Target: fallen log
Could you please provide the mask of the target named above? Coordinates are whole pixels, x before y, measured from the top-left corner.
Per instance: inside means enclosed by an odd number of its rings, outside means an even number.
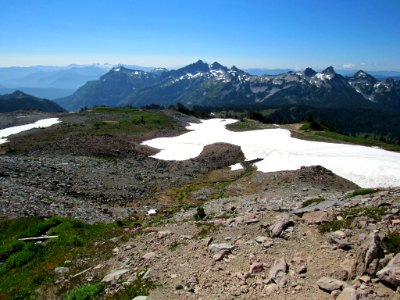
[[[59,236],[57,235],[50,236],[44,235],[46,236],[34,237],[21,238],[17,240],[24,241],[28,241],[43,240],[47,239],[56,238]]]

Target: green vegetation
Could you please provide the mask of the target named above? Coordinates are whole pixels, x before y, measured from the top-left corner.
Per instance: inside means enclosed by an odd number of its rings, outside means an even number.
[[[124,234],[123,230],[115,224],[98,224],[90,225],[74,219],[68,219],[56,217],[44,218],[30,217],[7,220],[0,220],[0,261],[4,263],[0,267],[0,299],[26,299],[40,297],[35,291],[45,290],[47,286],[53,285],[55,273],[53,271],[56,267],[63,266],[65,260],[73,261],[83,257],[106,257],[113,247],[112,243],[106,243],[112,237]],[[22,237],[35,237],[43,234],[58,235],[58,238],[50,239],[40,244],[27,241],[17,241]],[[74,273],[81,271],[83,267],[75,266],[70,266]],[[92,246],[94,242],[106,242],[101,248]],[[86,291],[84,288],[83,292],[78,289],[77,295]],[[92,288],[87,288],[89,292]]]
[[[386,143],[380,140],[368,135],[362,134],[354,136],[350,136],[346,135],[336,132],[323,130],[323,131],[302,130],[304,124],[300,128],[302,132],[292,132],[293,136],[300,139],[318,141],[324,142],[345,143],[368,146],[373,147],[380,147],[380,148],[392,151],[400,151],[400,145],[390,144]]]
[[[363,195],[367,195],[375,193],[379,191],[379,189],[363,188],[359,189],[358,189],[346,195],[346,198],[352,198],[356,196]]]
[[[400,233],[396,231],[393,231],[389,233],[387,237],[383,239],[382,244],[383,248],[392,253],[396,253],[394,254],[400,253]]]
[[[305,122],[300,128],[300,130],[307,131],[323,131],[324,129],[324,127],[319,123],[315,121],[308,121],[310,122]]]
[[[77,288],[68,293],[66,297],[65,296],[65,300],[93,300],[97,299],[101,292],[103,291],[104,287],[101,283],[97,283],[95,284],[91,284],[80,287]]]
[[[198,206],[200,207],[197,207],[196,212],[194,215],[194,219],[197,221],[203,220],[207,215],[206,214],[203,207],[202,206]]]
[[[263,113],[266,119],[270,123],[285,124],[301,123],[315,121],[322,125],[324,131],[310,130],[309,132],[301,131],[298,133],[306,139],[321,140],[328,140],[346,142],[372,146],[378,146],[389,150],[400,151],[400,134],[399,117],[398,113],[382,111],[382,110],[366,108],[350,108],[346,109],[336,108],[320,108],[293,104],[282,107],[267,115]],[[308,129],[306,125],[303,129]]]
[[[319,197],[318,198],[314,198],[304,201],[301,206],[303,208],[309,206],[313,204],[315,204],[325,201],[325,198]]]
[[[353,222],[356,217],[364,216],[369,218],[375,221],[379,221],[388,212],[386,207],[381,207],[377,208],[373,207],[368,207],[364,208],[348,208],[340,212],[339,216],[342,218],[339,220],[336,219],[319,225],[319,229],[320,233],[323,233],[335,231],[351,227]]]
[[[92,127],[89,133],[91,135],[106,135],[110,136],[123,135],[133,135],[142,134],[150,131],[168,128],[172,128],[172,120],[164,114],[158,112],[142,110],[130,108],[121,108],[97,107],[88,113],[95,113],[110,114],[110,120],[98,121],[92,123]]]
[[[333,220],[328,222],[320,224],[318,228],[320,233],[324,233],[331,232],[347,228],[350,228],[352,221],[350,220]]]
[[[240,121],[227,125],[227,129],[228,129],[232,131],[245,131],[254,130],[267,129],[276,128],[276,127],[269,124],[266,124],[259,121],[247,118],[240,118]]]

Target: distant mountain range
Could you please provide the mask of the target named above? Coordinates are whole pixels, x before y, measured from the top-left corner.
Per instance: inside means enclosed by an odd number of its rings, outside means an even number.
[[[20,91],[16,91],[11,94],[4,95],[0,95],[0,112],[9,112],[19,110],[36,110],[48,112],[61,112],[66,111],[61,107],[52,101],[45,99],[38,98],[24,93]]]
[[[367,108],[400,111],[400,81],[392,79],[379,80],[366,72],[360,71],[349,77],[345,77],[339,74],[331,67],[319,72],[309,68],[299,72],[291,71],[277,75],[264,75],[258,76],[252,75],[235,67],[228,68],[216,62],[211,65],[200,60],[177,70],[158,69],[150,72],[141,70],[134,70],[123,67],[116,67],[96,80],[88,82],[76,91],[73,95],[55,100],[61,105],[69,110],[77,110],[82,107],[91,107],[95,105],[126,106],[144,106],[150,104],[155,104],[166,106],[181,103],[190,107],[197,106],[220,107],[262,107],[285,106],[295,104],[317,107],[344,108]]]
[[[285,73],[292,71],[297,71],[294,69],[277,69],[255,68],[251,68],[249,69],[245,69],[243,70],[252,75],[277,75]],[[385,79],[387,78],[400,79],[400,72],[392,71],[368,71],[368,73],[378,79]],[[341,75],[344,76],[352,76],[359,70],[355,69],[337,69],[336,72]],[[322,68],[321,70],[318,71],[322,71]]]
[[[102,75],[103,75],[115,66],[108,64],[93,64],[91,65],[48,66],[13,67],[0,68],[0,94],[7,94],[16,90],[20,90],[24,92],[41,98],[54,99],[71,95],[80,87],[89,81],[98,79]],[[152,67],[144,67],[133,65],[123,65],[128,68],[149,71],[156,69]]]

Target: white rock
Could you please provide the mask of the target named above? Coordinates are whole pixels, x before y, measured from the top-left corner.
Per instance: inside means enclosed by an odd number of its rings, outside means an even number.
[[[236,246],[226,243],[222,243],[220,244],[210,244],[208,247],[209,251],[213,253],[219,252],[222,251],[232,251],[235,247]]]
[[[57,267],[54,269],[54,273],[59,274],[64,274],[69,272],[69,268],[67,267]]]
[[[102,282],[111,282],[115,280],[118,280],[121,276],[129,271],[129,269],[119,269],[121,270],[116,270],[106,275],[102,280]]]

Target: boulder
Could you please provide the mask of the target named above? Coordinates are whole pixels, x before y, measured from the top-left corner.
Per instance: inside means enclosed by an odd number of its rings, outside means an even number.
[[[347,235],[342,231],[337,231],[327,234],[327,238],[330,243],[336,245],[339,249],[346,250],[350,250],[352,247],[351,243],[347,237]]]
[[[229,253],[229,252],[225,250],[221,250],[223,251],[220,251],[213,255],[213,259],[214,261],[218,261],[222,260],[225,256],[225,255]]]
[[[333,278],[327,277],[322,277],[317,281],[317,285],[323,290],[330,292],[341,289],[345,286],[347,286],[347,283],[343,281],[338,280]]]
[[[249,273],[252,274],[258,273],[264,271],[264,264],[262,263],[254,262],[250,267]]]
[[[328,221],[328,213],[323,211],[314,211],[312,212],[307,212],[303,214],[302,219],[305,223],[310,225],[315,224],[320,224]]]
[[[379,279],[391,285],[396,287],[400,286],[400,253],[398,253],[388,264],[388,265],[381,270],[376,274]]]
[[[271,232],[272,237],[277,237],[281,236],[282,233],[287,227],[292,226],[294,225],[293,221],[290,220],[290,218],[289,214],[282,214],[275,223],[268,227]]]
[[[336,299],[337,300],[355,300],[359,299],[359,296],[356,291],[353,287],[346,287],[339,295]]]
[[[384,257],[383,250],[380,243],[380,238],[378,234],[373,232],[367,238],[362,244],[358,250],[356,254],[355,264],[352,268],[351,273],[351,278],[355,278],[356,276],[360,276],[367,272],[368,269],[368,275],[375,276],[378,266],[374,260],[378,260]]]
[[[277,284],[273,283],[266,285],[264,289],[264,293],[269,296],[270,295],[275,295],[279,290],[279,288]]]
[[[263,236],[257,236],[255,239],[257,243],[263,244],[265,242],[270,240],[270,238]]]
[[[284,287],[286,285],[288,278],[287,279],[288,266],[284,258],[283,258],[276,260],[270,270],[269,275],[269,279],[274,282],[280,287]]]

